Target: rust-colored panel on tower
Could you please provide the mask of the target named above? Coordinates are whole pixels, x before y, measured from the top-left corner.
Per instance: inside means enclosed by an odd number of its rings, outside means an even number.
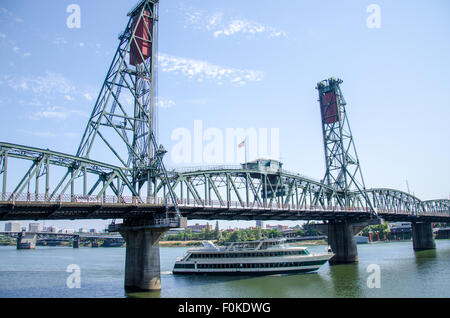
[[[138,64],[140,64],[146,60],[151,56],[152,49],[151,44],[151,37],[152,27],[151,12],[145,11],[141,18],[137,17],[133,23],[133,30],[135,33],[136,39],[132,41],[131,45],[130,60],[130,64],[135,66]],[[142,54],[142,57],[139,52],[139,50]]]
[[[334,91],[330,91],[322,95],[321,99],[322,109],[323,122],[327,124],[331,124],[340,120],[340,114],[338,104],[338,100],[336,95]]]

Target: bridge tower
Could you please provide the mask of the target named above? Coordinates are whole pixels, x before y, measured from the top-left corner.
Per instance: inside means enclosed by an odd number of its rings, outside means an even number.
[[[339,198],[346,207],[357,207],[369,209],[372,214],[376,214],[371,202],[366,193],[364,181],[355,145],[346,111],[346,102],[339,85],[343,83],[342,79],[329,78],[318,83],[316,88],[319,93],[319,98],[323,136],[326,170],[324,178],[322,182],[336,189],[338,193]],[[346,221],[337,220],[328,222],[328,239],[333,251],[336,255],[329,261],[336,263],[356,262],[358,258],[356,244],[354,237],[357,228],[360,229],[361,224],[356,225]]]
[[[128,14],[129,20],[125,29],[119,36],[119,44],[82,137],[76,156],[106,162],[121,167],[127,177],[116,185],[110,184],[114,191],[119,197],[125,190],[140,200],[152,203],[156,200],[156,190],[158,180],[169,184],[167,173],[162,159],[166,152],[163,146],[157,143],[155,130],[157,94],[156,90],[157,72],[158,8],[159,0],[141,0]],[[172,188],[169,185],[170,198],[175,211],[170,211],[167,201],[165,214],[147,213],[145,217],[137,219],[125,219],[122,224],[112,226],[114,231],[119,231],[126,241],[125,287],[129,289],[152,290],[160,290],[159,240],[170,227],[179,227],[180,214]],[[118,135],[120,142],[115,142]]]
[[[326,170],[323,182],[334,187],[338,190],[342,191],[347,204],[349,199],[348,192],[354,188],[361,192],[365,189],[364,181],[355,145],[345,107],[346,103],[339,85],[344,82],[340,79],[330,78],[330,79],[322,81],[317,84],[317,89],[319,92],[319,100],[321,107],[321,112]]]
[[[162,158],[166,152],[162,146],[157,145],[155,125],[157,95],[155,89],[156,83],[158,4],[159,0],[142,0],[128,13],[129,21],[125,29],[119,36],[119,43],[112,62],[104,81],[80,143],[76,156],[93,159],[92,156],[102,156],[99,161],[112,163],[122,167],[133,187],[131,194],[141,196],[141,190],[146,188],[146,196],[151,198],[157,174],[166,174]],[[123,192],[126,187],[124,185],[115,191]],[[121,143],[114,142],[118,136]]]

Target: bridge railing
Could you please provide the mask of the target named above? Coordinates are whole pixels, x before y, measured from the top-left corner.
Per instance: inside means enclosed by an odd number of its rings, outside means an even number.
[[[308,210],[306,211],[329,212],[370,212],[370,207],[352,207],[330,206],[324,206],[320,205],[314,206],[309,205],[285,204],[277,202],[265,202],[261,203],[257,202],[242,203],[239,201],[229,201],[207,200],[202,200],[199,202],[193,199],[184,199],[182,200],[177,200],[178,206],[185,207],[217,208],[230,209],[266,210],[300,211]]]
[[[106,195],[99,196],[91,195],[72,195],[68,194],[53,196],[46,194],[24,193],[19,194],[11,193],[0,193],[0,201],[14,204],[17,202],[44,203],[79,203],[97,205],[109,204],[124,205],[153,205],[161,207],[167,204],[170,208],[174,205],[170,199],[159,197],[145,197]],[[252,202],[230,201],[183,199],[177,199],[177,206],[187,208],[220,209],[268,210],[273,210],[299,212],[299,211],[318,212],[364,212],[371,213],[370,207],[354,207],[319,205],[311,205],[291,203],[285,204],[278,202]],[[450,217],[450,211],[431,210],[429,211],[421,211],[418,215],[425,216],[441,216]],[[411,211],[397,211],[381,208],[377,208],[377,214],[386,213],[400,215],[412,215]]]

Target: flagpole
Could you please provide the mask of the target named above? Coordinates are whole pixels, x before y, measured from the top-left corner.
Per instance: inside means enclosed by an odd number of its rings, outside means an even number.
[[[245,166],[247,169],[247,136],[244,141],[245,143]]]

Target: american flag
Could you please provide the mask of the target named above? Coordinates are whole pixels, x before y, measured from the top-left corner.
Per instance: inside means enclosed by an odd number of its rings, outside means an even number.
[[[238,146],[238,148],[241,148],[245,146],[245,140],[241,142]]]

